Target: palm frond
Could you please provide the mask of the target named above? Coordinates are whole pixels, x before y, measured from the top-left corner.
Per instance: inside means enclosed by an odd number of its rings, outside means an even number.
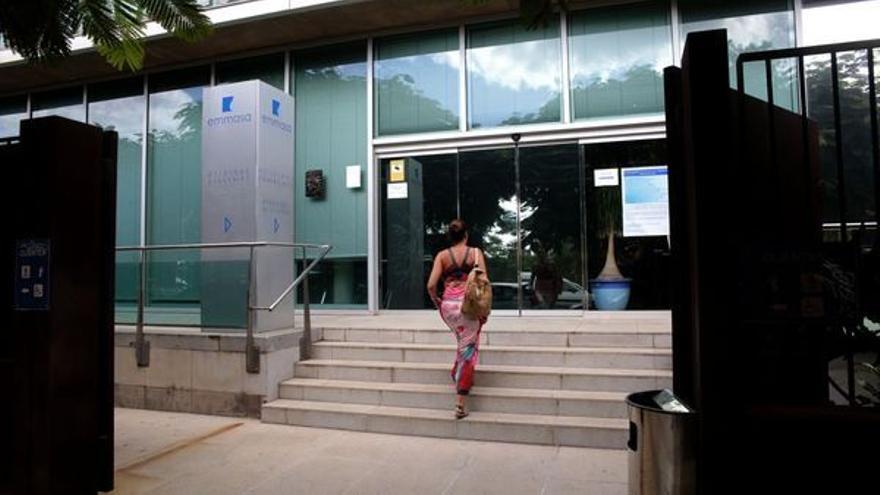
[[[140,7],[125,0],[80,0],[79,7],[79,13],[81,17],[83,34],[93,40],[99,53],[103,55],[111,65],[120,70],[127,67],[132,70],[139,70],[142,66],[144,55],[144,49],[140,40],[144,34],[144,16]]]
[[[157,22],[171,34],[187,41],[198,41],[211,33],[212,27],[209,19],[201,12],[201,8],[195,0],[134,0],[141,6],[148,16]]]
[[[29,61],[35,63],[62,57],[70,54],[70,39],[74,36],[78,23],[76,12],[76,0],[35,0],[25,1],[5,0],[0,2],[0,30],[9,46]]]

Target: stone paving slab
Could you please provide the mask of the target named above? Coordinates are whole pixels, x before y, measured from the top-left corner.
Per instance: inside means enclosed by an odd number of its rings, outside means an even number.
[[[582,494],[621,495],[626,493],[627,457],[626,451],[526,445],[378,434],[263,424],[255,420],[128,409],[116,409],[116,494],[343,494],[347,495],[396,494]]]

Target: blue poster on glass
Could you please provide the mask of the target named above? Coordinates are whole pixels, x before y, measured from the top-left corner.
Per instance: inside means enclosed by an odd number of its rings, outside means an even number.
[[[653,166],[649,167],[638,167],[623,169],[622,196],[623,236],[628,237],[651,236],[665,236],[669,235],[668,192],[668,171],[666,166]]]
[[[14,288],[14,310],[25,311],[30,310],[45,311],[49,309],[50,293],[49,263],[50,245],[48,240],[41,239],[16,240]]]

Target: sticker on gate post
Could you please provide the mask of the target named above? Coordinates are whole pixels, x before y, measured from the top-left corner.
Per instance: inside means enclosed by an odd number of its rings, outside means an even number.
[[[49,271],[50,245],[48,240],[41,239],[16,240],[15,256],[14,309],[18,311],[48,311],[50,304],[50,276]]]

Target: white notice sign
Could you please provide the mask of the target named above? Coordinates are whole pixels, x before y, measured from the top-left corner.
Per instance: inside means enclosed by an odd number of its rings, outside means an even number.
[[[619,176],[617,168],[610,168],[608,169],[594,169],[594,186],[597,187],[619,186]]]
[[[361,169],[360,165],[346,166],[346,187],[352,189],[356,189],[361,187]]]
[[[621,195],[622,199],[623,237],[656,236],[669,236],[668,193],[668,171],[666,166],[653,166],[622,169],[623,178]]]
[[[389,183],[387,193],[387,199],[406,199],[408,196],[408,185],[405,181],[400,183]]]

